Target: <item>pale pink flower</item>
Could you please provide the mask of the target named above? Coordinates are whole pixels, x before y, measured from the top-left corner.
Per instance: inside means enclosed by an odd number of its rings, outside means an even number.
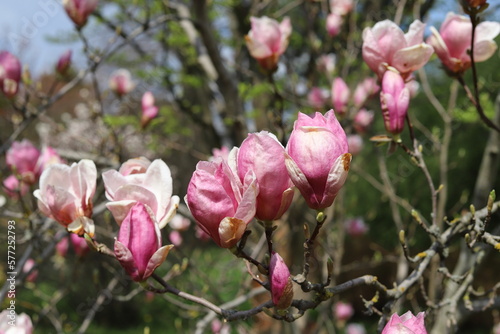
[[[332,86],[332,102],[335,112],[341,115],[347,113],[347,107],[349,100],[350,93],[350,89],[342,78],[338,77],[333,80]]]
[[[334,315],[335,313],[336,320],[345,322],[346,321],[351,318],[354,313],[354,309],[351,304],[338,301],[334,306]]]
[[[251,175],[255,175],[256,181],[259,191],[257,198],[255,216],[260,220],[267,220],[269,221],[279,219],[289,207],[293,198],[293,185],[287,172],[285,164],[285,149],[273,134],[266,131],[262,131],[258,133],[251,133],[242,143],[240,148],[234,148],[229,157],[229,164],[242,183]]]
[[[332,37],[333,37],[337,36],[340,32],[341,27],[343,23],[343,18],[341,15],[334,13],[329,13],[326,19],[326,29],[328,34]]]
[[[351,155],[348,151],[348,146],[345,132],[336,118],[334,113],[332,109],[323,116],[318,111],[313,118],[299,112],[287,145],[286,166],[291,179],[299,190],[309,206],[314,209],[323,209],[332,205],[335,198],[346,180],[351,160]]]
[[[324,54],[319,57],[316,62],[317,68],[319,72],[326,73],[327,75],[331,75],[335,70],[336,64],[336,58],[335,54],[331,53],[329,54]]]
[[[133,174],[142,174],[146,173],[147,169],[151,165],[151,161],[148,159],[144,157],[137,157],[139,158],[134,158],[130,159],[125,162],[120,166],[119,173],[123,175],[123,176],[127,176]]]
[[[219,319],[215,318],[212,322],[211,325],[211,329],[213,334],[230,334],[230,327],[228,323],[224,322],[223,324]]]
[[[127,215],[130,208],[139,202],[148,206],[152,211],[161,228],[165,227],[168,222],[175,214],[180,201],[178,196],[172,196],[172,179],[170,171],[166,163],[159,159],[156,159],[150,164],[144,172],[144,168],[147,163],[143,160],[137,161],[141,172],[132,173],[125,176],[120,173],[130,168],[130,163],[120,172],[114,170],[105,171],[102,175],[106,192],[106,197],[110,202],[106,205],[119,225]]]
[[[27,259],[23,267],[23,273],[29,273],[26,277],[26,281],[29,282],[34,283],[36,280],[38,276],[38,270],[36,269],[31,269],[35,267],[36,263],[32,258],[28,258],[30,259]]]
[[[89,15],[94,11],[98,4],[98,0],[63,0],[63,6],[71,20],[75,23],[75,25],[79,28],[83,27],[87,22]]]
[[[224,160],[220,158],[212,162],[200,161],[197,165],[188,186],[185,201],[198,225],[202,229],[222,248],[231,248],[240,240],[248,224],[254,217],[256,210],[256,198],[258,194],[258,188],[255,175],[249,173],[243,185]]]
[[[354,6],[354,0],[330,0],[330,8],[331,12],[340,15],[344,16],[345,15],[352,11]]]
[[[251,29],[245,39],[250,55],[258,61],[261,67],[269,71],[273,71],[276,70],[279,57],[284,53],[288,45],[290,35],[292,31],[291,23],[289,18],[286,16],[280,24],[275,20],[265,16],[261,18],[253,17],[250,18],[251,24]]]
[[[365,103],[367,99],[374,95],[380,90],[380,86],[379,86],[374,78],[367,77],[362,82],[357,85],[353,97],[354,105],[358,108],[362,107]]]
[[[18,315],[13,311],[5,309],[0,313],[0,333],[5,334],[33,334],[34,330],[33,324],[30,317],[26,314],[22,313]],[[15,326],[11,326],[9,322],[15,320]]]
[[[92,199],[95,193],[96,186],[97,172],[94,161],[84,159],[77,163],[74,163],[70,166],[62,164],[54,164],[45,169],[40,178],[40,189],[34,190],[34,195],[38,200],[38,209],[45,215],[53,219],[68,229],[68,231],[81,235],[87,233],[92,237],[94,233],[94,224],[91,218],[92,214],[93,204]]]
[[[169,223],[170,228],[174,230],[183,231],[187,230],[189,227],[191,223],[191,221],[187,218],[179,214],[175,214]]]
[[[356,155],[360,153],[363,147],[363,140],[361,136],[356,134],[352,134],[347,136],[348,148],[348,152],[352,154],[352,155]]]
[[[469,53],[471,48],[472,30],[472,24],[469,17],[468,17],[449,12],[442,24],[439,32],[433,27],[431,27],[432,36],[426,41],[434,47],[434,49],[444,66],[453,73],[461,73],[471,67],[471,60]],[[477,25],[474,44],[474,62],[484,62],[493,55],[497,48],[497,46],[494,40],[500,32],[500,22],[495,22],[485,21]]]
[[[21,78],[21,64],[17,58],[9,52],[5,51],[0,51],[0,89],[6,97],[10,98],[14,96],[17,92],[19,87],[19,83]]]
[[[358,236],[363,235],[368,232],[368,227],[365,223],[363,219],[364,218],[358,217],[356,218],[348,219],[345,223],[345,225],[346,233],[351,236]]]
[[[328,102],[329,94],[328,90],[317,87],[312,87],[307,97],[308,102],[313,108],[318,109],[322,109],[326,104]]]
[[[381,106],[383,114],[385,127],[387,131],[393,134],[398,134],[403,131],[406,115],[409,107],[410,95],[409,89],[405,85],[403,78],[399,74],[392,71],[386,71],[382,81],[382,90],[380,94]]]
[[[153,120],[158,114],[158,110],[159,110],[157,106],[155,106],[155,101],[154,97],[152,93],[148,91],[143,94],[142,101],[142,106],[141,127],[144,128],[151,122],[152,118]]]
[[[114,249],[115,256],[127,273],[133,280],[138,282],[143,281],[152,275],[156,268],[163,263],[173,245],[162,246],[161,232],[153,214],[149,208],[140,202],[136,202],[130,209],[127,215],[120,226],[118,236],[115,240]]]
[[[131,92],[135,87],[135,83],[132,81],[130,72],[125,69],[119,69],[115,71],[110,75],[109,83],[109,87],[114,93],[120,97],[125,95]]]
[[[176,230],[174,230],[169,233],[169,239],[172,244],[177,247],[181,245],[183,241],[183,240],[182,236],[180,232]]]
[[[358,111],[354,117],[353,122],[353,126],[356,131],[361,134],[365,133],[373,122],[374,118],[374,112],[372,111],[367,111],[367,110],[363,108]]]
[[[287,266],[281,256],[277,253],[273,252],[271,256],[269,267],[269,277],[272,299],[273,303],[277,309],[287,309],[291,304],[293,300],[293,285],[289,270]]]
[[[40,174],[51,165],[56,164],[65,164],[65,162],[60,156],[55,149],[49,146],[44,146],[38,159],[36,169],[37,169],[37,173]]]
[[[39,174],[37,167],[37,163],[40,156],[40,152],[29,140],[25,139],[20,142],[15,141],[7,151],[6,156],[6,163],[15,174],[20,176],[25,183],[30,184],[35,183],[38,178]]]
[[[56,71],[61,75],[65,75],[71,65],[71,61],[72,51],[68,50],[62,54],[59,59],[56,66]]]
[[[416,317],[409,311],[401,316],[395,313],[391,317],[389,321],[384,328],[381,334],[428,334],[425,328],[424,317],[425,316],[424,312],[420,312]]]
[[[14,175],[11,175],[4,179],[3,184],[4,189],[7,195],[12,198],[17,199],[19,198],[19,195],[24,196],[29,190],[29,186],[26,182],[20,181],[19,181],[18,177]]]
[[[365,28],[363,32],[363,39],[362,54],[365,61],[370,68],[381,78],[389,66],[394,68],[405,78],[409,76],[412,72],[424,66],[431,56],[433,52],[433,47],[423,42],[423,37],[425,25],[418,20],[414,21],[410,26],[408,33],[404,34],[402,30],[393,22],[389,20],[385,20],[375,24],[374,28]]]

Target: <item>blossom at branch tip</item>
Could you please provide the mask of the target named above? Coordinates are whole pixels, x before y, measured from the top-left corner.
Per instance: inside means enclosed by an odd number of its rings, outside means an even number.
[[[11,334],[33,334],[34,330],[33,324],[31,318],[25,313],[17,314],[13,311],[8,309],[4,309],[0,314],[0,333]],[[13,317],[15,320],[15,326],[11,325]]]
[[[383,115],[385,128],[388,132],[396,135],[403,131],[406,116],[409,106],[410,96],[410,92],[403,79],[398,73],[389,70],[385,72],[382,82],[382,90],[380,94],[381,107]]]
[[[251,174],[255,175],[256,181],[259,191],[256,203],[256,218],[269,221],[279,219],[288,209],[293,198],[293,185],[287,172],[285,164],[285,149],[273,134],[266,131],[262,131],[258,133],[252,133],[244,140],[239,148],[235,148],[230,152],[229,159],[229,165],[242,183]]]
[[[56,72],[60,74],[61,75],[65,75],[70,67],[71,65],[71,61],[72,51],[70,50],[66,50],[60,57],[56,65]]]
[[[254,17],[250,17],[251,25],[251,29],[245,37],[245,41],[251,56],[257,60],[263,69],[273,72],[277,69],[277,65],[279,58],[285,51],[288,45],[290,36],[292,31],[291,23],[289,18],[286,16],[280,24],[275,20],[265,16],[260,18]]]
[[[155,106],[155,101],[154,97],[152,93],[148,91],[143,94],[141,102],[142,109],[141,122],[141,126],[143,129],[152,121],[150,120],[154,119],[158,114],[159,107]]]
[[[334,200],[344,183],[350,167],[351,155],[348,151],[348,145],[345,132],[335,116],[334,111],[330,110],[324,115],[318,112],[312,118],[302,113],[299,113],[286,148],[287,153],[285,157],[286,166],[291,179],[301,193],[309,207],[317,210],[326,208],[332,205]]]
[[[218,158],[213,162],[199,161],[189,183],[185,201],[198,225],[205,232],[222,248],[231,248],[240,240],[249,222],[254,218],[256,211],[256,199],[259,192],[256,178],[253,173],[247,173],[243,183],[239,179],[231,170],[227,163],[222,158]]]
[[[336,303],[335,302],[334,309],[335,319],[338,321],[344,322],[348,320],[352,317],[354,313],[354,309],[352,305],[349,303],[347,303],[340,301]]]
[[[96,8],[98,4],[98,0],[63,0],[62,2],[63,6],[69,17],[75,24],[79,28],[83,27],[87,22],[89,16]]]
[[[363,39],[362,52],[363,58],[367,64],[378,76],[381,79],[389,66],[395,68],[401,75],[404,78],[408,77],[412,72],[424,66],[432,55],[433,51],[432,46],[423,42],[423,37],[425,24],[418,20],[414,21],[410,26],[408,33],[404,34],[400,27],[390,20],[385,20],[375,24],[373,28],[365,28],[362,35]]]
[[[20,176],[23,182],[30,184],[35,183],[40,174],[37,164],[40,157],[40,152],[29,140],[25,139],[20,142],[14,141],[6,153],[6,164],[15,174]]]
[[[354,6],[354,1],[352,0],[331,0],[329,1],[330,7],[330,11],[338,15],[342,15],[342,16],[346,15],[353,10]]]
[[[115,256],[127,273],[133,280],[138,282],[143,281],[152,275],[155,269],[163,263],[173,245],[162,246],[162,241],[160,229],[155,219],[154,213],[147,206],[140,202],[136,202],[130,209],[127,215],[120,226],[118,236],[115,240],[114,249]]]
[[[373,111],[369,111],[363,108],[358,111],[354,117],[353,122],[353,126],[356,131],[361,134],[365,133],[373,122],[374,118],[374,113]]]
[[[343,23],[343,18],[341,15],[334,13],[329,13],[326,19],[326,29],[328,34],[332,37],[333,37],[337,36],[340,32],[341,27]]]
[[[53,219],[68,229],[68,231],[81,235],[87,232],[90,236],[94,236],[94,224],[91,218],[93,207],[92,199],[95,193],[96,186],[97,172],[94,162],[90,160],[84,159],[77,163],[73,163],[70,167],[64,164],[54,164],[45,169],[40,178],[40,189],[34,190],[34,195],[38,200],[38,208],[45,215]]]
[[[21,64],[17,57],[6,51],[0,51],[0,89],[6,97],[11,98],[15,96],[18,91],[19,87],[19,83],[21,79]]]
[[[135,88],[135,84],[132,80],[130,72],[126,69],[118,69],[111,74],[109,80],[109,87],[117,96],[121,97],[131,92]]]
[[[346,113],[349,100],[350,93],[350,89],[342,78],[338,77],[333,80],[331,91],[332,101],[334,110],[337,114],[342,115]]]
[[[421,312],[416,316],[413,315],[412,312],[409,311],[404,314],[400,316],[398,314],[394,313],[384,328],[381,334],[427,334],[424,321],[425,313]]]
[[[272,299],[273,303],[277,309],[287,309],[291,304],[293,300],[293,285],[289,270],[287,266],[281,256],[277,253],[273,252],[271,256],[269,267],[269,277]]]
[[[109,201],[106,205],[119,225],[127,215],[131,207],[140,202],[149,206],[159,224],[160,228],[164,227],[176,213],[180,200],[178,196],[172,196],[172,179],[170,170],[166,163],[159,159],[155,160],[148,165],[144,158],[128,160],[119,171],[113,170],[106,171],[102,175],[106,192],[106,196]],[[137,165],[132,166],[135,162]]]
[[[441,26],[439,32],[433,27],[431,27],[432,35],[428,38],[427,42],[433,46],[436,53],[445,67],[450,71],[454,73],[461,73],[471,67],[471,59],[470,54],[472,35],[472,24],[469,17],[464,16],[449,12]],[[484,62],[493,55],[497,48],[497,46],[494,40],[500,32],[500,22],[495,22],[485,21],[478,24],[475,31],[474,48],[474,62]]]

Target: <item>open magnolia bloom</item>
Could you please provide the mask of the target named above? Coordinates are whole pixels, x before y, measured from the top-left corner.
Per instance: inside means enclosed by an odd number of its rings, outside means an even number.
[[[348,151],[348,145],[345,132],[336,118],[334,113],[331,109],[324,116],[317,111],[313,119],[303,113],[299,114],[286,148],[287,152],[285,159],[286,166],[291,179],[301,193],[309,207],[318,210],[326,208],[332,205],[335,198],[345,182],[350,167],[351,155]]]
[[[288,45],[290,36],[292,29],[289,17],[285,17],[281,23],[279,23],[275,20],[265,16],[261,18],[253,17],[250,18],[251,24],[251,29],[245,37],[246,44],[252,57],[256,59],[262,67],[267,70],[274,71],[277,67],[279,56],[284,53]]]
[[[154,160],[149,166],[143,158],[136,161],[135,165],[130,160],[124,163],[125,167],[120,168],[121,173],[115,170],[106,171],[102,175],[105,187],[107,199],[111,201],[106,206],[112,213],[117,223],[120,225],[129,212],[130,208],[138,202],[148,205],[155,215],[161,229],[165,227],[168,222],[175,214],[180,200],[178,196],[172,196],[172,179],[170,171],[166,163],[159,159]],[[121,174],[132,168],[129,174],[125,175]]]
[[[212,162],[200,161],[197,165],[189,184],[185,201],[189,208],[199,227],[211,237],[220,247],[231,248],[240,240],[249,222],[254,218],[256,211],[256,199],[259,192],[255,174],[247,173],[243,185],[233,173],[225,161],[221,157]]]
[[[53,219],[68,229],[68,231],[81,235],[87,232],[90,236],[94,236],[94,224],[91,218],[93,207],[92,199],[95,193],[97,174],[96,167],[93,161],[84,159],[77,163],[73,163],[70,167],[64,164],[54,164],[45,169],[40,178],[40,189],[34,190],[34,195],[38,200],[38,207],[43,214]]]
[[[362,52],[363,58],[367,64],[378,76],[381,79],[389,65],[401,73],[402,77],[406,78],[414,71],[424,66],[432,55],[433,51],[432,46],[423,42],[423,37],[425,24],[418,20],[414,21],[410,26],[408,33],[404,34],[400,27],[390,20],[385,20],[375,24],[373,28],[366,28],[363,32],[363,41]]]
[[[130,277],[135,281],[139,282],[145,280],[152,275],[155,269],[163,263],[173,245],[162,246],[161,232],[152,212],[147,206],[137,201],[132,207],[123,221],[120,227],[117,239],[115,240],[114,251],[117,259]]]
[[[266,131],[262,131],[258,133],[251,133],[242,143],[240,148],[234,148],[229,155],[229,164],[233,171],[239,178],[239,180],[243,183],[249,173],[254,174],[258,185],[259,193],[257,197],[255,217],[259,219],[269,221],[279,219],[288,209],[291,204],[294,195],[292,183],[286,169],[284,158],[285,149],[273,134]]]
[[[409,311],[404,314],[400,316],[394,312],[389,321],[384,328],[381,334],[427,334],[424,321],[425,313],[421,312],[416,316],[413,315],[412,312]]]
[[[454,73],[461,73],[471,67],[471,61],[470,54],[472,34],[472,24],[469,17],[468,17],[449,12],[442,24],[439,32],[433,27],[431,27],[432,36],[428,38],[427,42],[433,46],[436,53],[445,67]],[[477,25],[475,33],[474,48],[474,62],[484,62],[491,57],[498,48],[494,40],[500,32],[500,23],[496,22],[485,21]]]

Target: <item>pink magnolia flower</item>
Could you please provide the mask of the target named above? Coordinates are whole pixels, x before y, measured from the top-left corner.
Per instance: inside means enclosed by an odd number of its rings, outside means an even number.
[[[165,259],[173,245],[162,246],[161,233],[152,211],[145,205],[140,202],[136,202],[131,208],[120,226],[118,236],[115,240],[114,249],[115,256],[127,273],[133,280],[138,282],[143,281],[152,275],[154,271]]]
[[[425,328],[424,317],[425,316],[424,312],[420,312],[416,317],[409,311],[401,316],[396,313],[392,315],[389,321],[384,328],[381,334],[428,334]]]
[[[84,238],[77,235],[73,233],[70,233],[69,236],[62,239],[56,244],[56,251],[60,256],[65,257],[67,253],[70,242],[75,252],[78,257],[82,257],[86,255],[90,250],[87,243]]]
[[[337,36],[340,32],[341,27],[343,23],[343,17],[340,15],[335,13],[331,13],[327,15],[326,24],[326,29],[328,34],[332,37],[333,37]]]
[[[236,148],[230,153],[229,162],[235,175],[236,173],[242,183],[251,175],[255,175],[259,191],[256,204],[256,218],[269,221],[279,219],[289,207],[293,198],[293,185],[287,172],[284,155],[286,153],[284,148],[274,135],[266,131],[260,131],[262,132],[249,134],[247,138],[242,142],[240,149]]]
[[[184,231],[188,229],[191,223],[191,221],[187,218],[179,214],[176,214],[172,219],[169,224],[170,228],[174,229],[172,230]]]
[[[72,52],[71,50],[67,50],[62,54],[57,63],[56,68],[57,73],[61,75],[65,75],[71,65],[71,60]]]
[[[424,66],[431,56],[433,52],[433,47],[423,42],[423,36],[425,25],[418,20],[414,21],[410,26],[408,33],[404,34],[402,30],[393,22],[389,20],[385,20],[375,24],[374,28],[366,28],[363,32],[363,39],[362,54],[365,61],[370,68],[377,74],[379,78],[382,78],[388,66],[395,68],[405,78],[414,71]]]
[[[392,71],[386,71],[382,81],[382,90],[380,94],[381,106],[383,114],[385,127],[387,131],[393,134],[398,134],[402,132],[404,127],[405,118],[409,107],[410,95],[409,89],[406,87],[403,79],[399,74]]]
[[[63,6],[69,17],[75,24],[79,28],[83,27],[87,22],[89,15],[94,11],[98,4],[98,0],[63,0]]]
[[[23,313],[18,315],[14,312],[10,310],[6,309],[0,313],[0,333],[4,334],[32,334],[34,331],[33,325],[31,319],[27,314]],[[15,319],[15,326],[11,326],[10,323]]]
[[[21,64],[17,58],[9,52],[5,51],[0,51],[0,89],[6,97],[10,98],[14,96],[17,92],[19,87],[19,83],[21,78]]]
[[[135,85],[131,78],[131,75],[129,71],[125,69],[118,69],[111,74],[109,81],[109,87],[114,93],[120,97],[125,95],[131,92],[135,87]]]
[[[347,85],[343,79],[339,77],[334,79],[332,86],[332,101],[335,112],[339,114],[345,114],[347,111],[347,107],[349,99],[350,91]]]
[[[380,89],[375,79],[368,77],[363,80],[362,82],[357,85],[353,96],[354,104],[358,109],[363,106],[369,97],[375,95]]]
[[[312,87],[308,95],[307,96],[308,103],[314,108],[319,109],[323,108],[327,102],[329,97],[329,92],[325,89],[324,89],[317,87]]]
[[[365,133],[373,122],[374,118],[374,114],[373,111],[367,111],[367,110],[363,108],[358,111],[354,117],[353,122],[354,129],[359,133],[361,134]]]
[[[355,323],[351,323],[346,326],[346,334],[365,334],[367,333],[365,327],[361,324]]]
[[[240,240],[248,224],[254,217],[256,210],[256,198],[258,194],[258,188],[255,175],[249,173],[242,184],[239,179],[231,170],[225,161],[220,158],[212,162],[201,161],[197,165],[188,186],[185,201],[198,225],[204,231],[222,248],[231,248]]]
[[[331,12],[341,16],[348,14],[353,9],[354,5],[354,1],[352,0],[330,0],[330,8]]]
[[[221,158],[226,161],[228,161],[229,152],[230,152],[229,148],[227,146],[223,146],[219,149],[220,148],[213,148],[212,151],[212,157],[210,157],[209,161],[213,161],[220,157]]]
[[[130,208],[139,202],[148,206],[152,211],[161,228],[165,227],[168,222],[175,214],[180,200],[178,196],[172,196],[172,179],[170,171],[166,163],[159,159],[152,162],[144,172],[144,160],[139,162],[142,173],[131,173],[125,176],[120,173],[131,167],[129,161],[124,169],[120,168],[120,172],[113,170],[106,171],[102,175],[106,192],[106,196],[109,201],[106,205],[113,215],[117,223],[120,225],[129,212]]]
[[[23,267],[23,273],[29,273],[26,278],[26,281],[29,282],[34,283],[36,280],[38,276],[38,270],[36,269],[31,269],[35,267],[36,262],[32,258],[28,258],[30,259],[27,259]]]
[[[39,175],[37,168],[37,163],[40,156],[40,152],[29,140],[25,139],[20,142],[14,141],[6,154],[6,163],[11,169],[13,171],[22,178],[23,182],[30,184],[35,183]]]
[[[324,54],[319,57],[316,62],[317,68],[319,72],[323,72],[329,75],[330,75],[335,71],[336,63],[336,58],[335,54],[331,53],[329,54]]]
[[[299,113],[287,145],[287,154],[285,158],[286,166],[291,179],[299,190],[309,206],[314,209],[323,209],[332,205],[334,200],[345,181],[350,167],[351,155],[348,151],[348,146],[345,132],[336,118],[334,113],[331,109],[324,116],[317,111],[313,119],[305,114]]]
[[[261,18],[253,17],[250,18],[251,24],[251,29],[245,37],[246,44],[251,56],[257,60],[263,69],[270,71],[276,71],[279,56],[284,53],[288,45],[289,39],[292,29],[289,17],[285,17],[281,23],[279,23],[275,20],[265,16]]]
[[[142,101],[142,106],[141,127],[144,128],[151,122],[152,118],[153,120],[158,114],[158,110],[159,110],[157,106],[155,106],[155,101],[154,97],[152,93],[148,91],[143,94]]]
[[[147,169],[151,165],[151,161],[148,159],[144,157],[140,157],[136,158],[133,158],[128,160],[122,164],[119,170],[119,173],[124,176],[127,176],[133,174],[142,174],[146,173]]]
[[[38,207],[41,212],[48,217],[52,218],[60,224],[66,227],[68,231],[81,235],[87,232],[90,236],[94,236],[94,225],[91,218],[93,207],[92,199],[95,193],[97,174],[96,167],[93,161],[84,159],[77,163],[74,163],[70,166],[62,164],[55,164],[44,170],[40,178],[40,189],[34,190],[34,195],[38,200]]]
[[[281,256],[277,253],[273,252],[270,260],[269,269],[269,278],[271,290],[272,299],[273,303],[277,309],[287,309],[291,304],[293,300],[293,286],[289,270],[287,266]]]
[[[337,320],[342,321],[346,321],[352,317],[354,313],[354,309],[351,304],[338,301],[334,306],[334,313]]]
[[[443,64],[453,73],[461,73],[468,69],[471,65],[471,59],[469,54],[471,46],[472,32],[472,24],[469,17],[463,16],[449,12],[442,24],[439,32],[433,27],[431,27],[432,36],[426,41],[433,46],[436,53]],[[494,40],[500,32],[500,23],[486,21],[481,23],[476,27],[476,31],[474,45],[474,62],[482,62],[490,58],[496,50],[497,46]]]
[[[9,175],[3,182],[3,186],[5,191],[8,196],[15,199],[19,198],[19,196],[24,196],[29,190],[29,186],[26,182],[20,181],[19,181],[18,177],[14,175]]]
[[[65,162],[60,156],[55,149],[49,146],[44,146],[40,154],[36,167],[37,173],[40,174],[51,165],[56,164],[65,164]]]
[[[368,231],[368,227],[365,223],[363,219],[364,218],[359,217],[358,218],[354,218],[350,219],[345,222],[346,233],[351,236],[358,236],[363,235]]]
[[[348,152],[352,154],[352,155],[356,155],[360,153],[363,147],[363,140],[361,136],[356,134],[352,134],[347,136],[348,148]]]
[[[181,245],[183,241],[183,240],[182,236],[180,232],[176,230],[174,230],[169,233],[169,239],[172,244],[177,247]]]

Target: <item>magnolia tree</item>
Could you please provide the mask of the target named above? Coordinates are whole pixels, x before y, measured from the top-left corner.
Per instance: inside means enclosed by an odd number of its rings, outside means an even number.
[[[5,258],[0,332],[98,332],[99,327],[133,327],[146,332],[274,332],[279,331],[349,333],[466,333],[472,325],[478,333],[498,333],[500,322],[497,271],[500,236],[494,186],[498,185],[500,141],[500,94],[496,101],[499,22],[487,21],[492,12],[487,1],[462,0],[449,14],[433,6],[434,1],[400,2],[336,0],[325,1],[135,1],[64,0],[62,6],[75,27],[68,33],[81,42],[81,50],[66,51],[55,63],[54,72],[32,78],[28,65],[13,50],[0,51],[0,88],[3,94],[1,148],[4,159],[1,211]],[[440,26],[425,28],[430,13],[440,17]],[[75,56],[86,64],[75,64]]]

